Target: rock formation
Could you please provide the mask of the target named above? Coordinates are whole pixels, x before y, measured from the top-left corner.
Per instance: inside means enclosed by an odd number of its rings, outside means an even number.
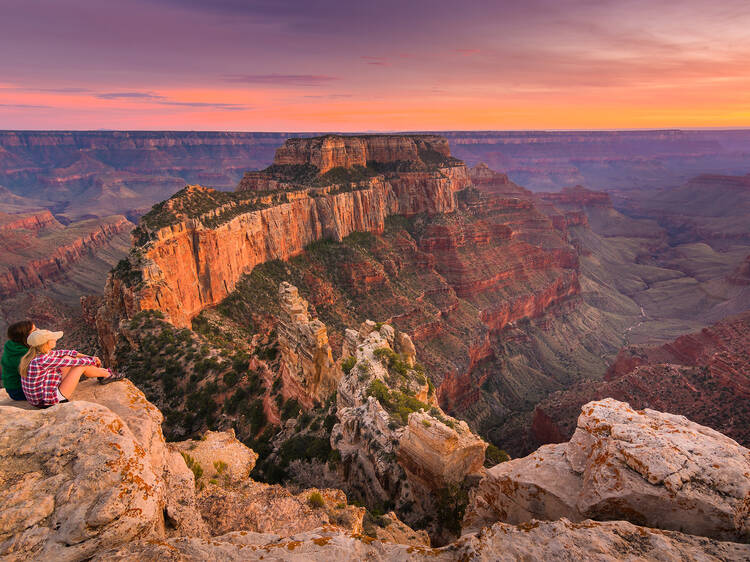
[[[748,255],[746,259],[740,264],[733,274],[729,276],[728,280],[731,284],[743,286],[750,285],[750,255]]]
[[[398,333],[388,324],[378,327],[373,321],[362,323],[359,331],[347,330],[344,345],[344,354],[350,358],[348,368],[338,387],[336,416],[340,422],[332,428],[331,445],[340,452],[347,485],[370,505],[394,504],[398,513],[409,523],[428,517],[433,531],[441,526],[435,519],[435,494],[450,485],[461,485],[469,475],[477,475],[483,470],[485,443],[473,433],[465,423],[446,416],[437,405],[434,390],[423,373],[407,366],[413,346],[407,334]]]
[[[339,240],[355,231],[383,232],[385,217],[395,214],[440,213],[456,210],[455,192],[466,187],[469,182],[465,166],[458,161],[450,160],[412,171],[375,175],[362,182],[347,182],[342,186],[313,187],[297,184],[285,184],[287,189],[268,196],[240,191],[235,199],[227,202],[227,195],[192,185],[145,216],[137,232],[137,246],[130,257],[129,275],[115,275],[106,288],[107,304],[100,325],[101,339],[107,343],[117,329],[117,319],[131,317],[140,310],[155,309],[163,311],[177,327],[188,326],[191,319],[205,307],[218,303],[233,290],[241,275],[250,271],[257,265],[273,259],[287,259],[301,253],[308,244],[323,239]]]
[[[87,380],[79,385],[72,402],[41,410],[11,400],[0,390],[0,481],[13,484],[0,494],[0,555],[9,560],[29,559],[82,560],[136,539],[161,541],[172,536],[199,538],[235,531],[255,533],[274,532],[292,535],[324,527],[350,533],[363,533],[364,508],[349,505],[342,491],[309,489],[293,494],[282,487],[254,482],[247,477],[258,455],[236,440],[231,433],[210,432],[202,440],[166,444],[161,432],[162,415],[129,381],[103,386]],[[392,520],[399,532],[382,534],[385,539],[423,545],[418,533],[410,532],[397,518]],[[317,493],[320,502],[309,499]]]
[[[750,542],[750,452],[722,434],[678,416],[650,410],[635,411],[626,404],[609,398],[584,405],[576,431],[569,443],[544,446],[530,456],[498,465],[490,469],[474,493],[464,521],[465,529],[477,529],[498,520],[516,524],[542,519],[554,520],[564,517],[576,522],[587,518],[605,520],[620,519],[651,527],[675,530],[725,540]]]
[[[584,207],[611,207],[612,203],[608,193],[600,191],[594,191],[579,185],[571,187],[567,187],[558,192],[546,193],[540,193],[536,195],[540,200],[565,208],[570,206],[575,208]]]
[[[185,456],[190,457],[192,463],[197,463],[201,468],[200,475],[197,480],[198,485],[205,485],[219,479],[228,484],[242,482],[248,479],[257,459],[257,454],[238,441],[237,441],[232,430],[224,432],[207,431],[200,440],[187,440],[174,443],[173,447]]]
[[[417,163],[426,167],[427,163],[422,160],[422,155],[450,158],[450,152],[446,138],[435,135],[382,135],[360,136],[341,136],[329,135],[324,137],[288,139],[282,147],[277,150],[273,161],[273,165],[310,165],[316,167],[321,175],[336,167],[351,168],[355,166],[365,167],[370,163],[384,164],[406,162]]]
[[[340,559],[397,560],[504,560],[557,558],[561,552],[574,559],[619,560],[625,558],[738,560],[750,557],[750,545],[634,525],[626,521],[580,521],[581,514],[553,521],[528,520],[519,525],[495,521],[503,503],[515,498],[514,513],[522,519],[522,509],[544,516],[559,511],[583,508],[605,516],[635,517],[640,511],[627,509],[638,496],[648,509],[641,516],[663,527],[680,526],[695,532],[746,540],[750,453],[725,437],[682,418],[650,411],[636,412],[612,400],[587,405],[578,434],[560,458],[519,459],[491,469],[478,490],[467,519],[488,518],[487,527],[441,548],[432,548],[391,513],[383,517],[375,536],[365,535],[365,508],[349,506],[342,491],[310,489],[298,493],[245,478],[256,456],[227,433],[211,432],[202,440],[167,445],[160,431],[161,413],[128,381],[102,387],[91,381],[83,381],[72,402],[41,410],[9,401],[0,390],[0,480],[8,485],[0,495],[0,555],[7,560],[45,559],[64,560],[329,560]],[[361,334],[348,334],[361,360],[366,357],[375,365],[374,345],[395,341],[393,329],[367,325]],[[561,489],[557,480],[536,479],[536,492],[526,500],[524,483],[545,472],[559,478],[562,461],[579,474],[578,488]],[[519,483],[500,486],[504,493],[494,493],[501,472]],[[193,477],[212,465],[216,473],[207,481]],[[570,504],[576,491],[580,492],[576,506]],[[374,377],[387,375],[374,368]]]
[[[194,562],[210,559],[234,561],[259,560],[295,560],[299,561],[366,560],[389,562],[489,560],[507,562],[522,560],[595,560],[601,562],[617,562],[623,560],[742,560],[750,556],[750,545],[717,541],[670,531],[663,531],[636,526],[623,521],[611,522],[588,521],[575,523],[562,519],[554,522],[538,521],[519,526],[497,523],[479,533],[465,536],[450,545],[440,548],[397,545],[373,540],[359,534],[346,534],[323,528],[313,531],[285,537],[270,533],[235,532],[211,539],[179,538],[163,541],[135,541],[98,555],[94,560],[103,562],[138,559],[143,561],[182,560]]]
[[[282,375],[287,394],[295,398],[308,409],[312,407],[314,401],[322,402],[335,390],[342,373],[333,360],[331,348],[329,344],[326,326],[318,319],[311,320],[308,310],[308,303],[300,297],[297,288],[285,282],[280,285],[279,294],[281,309],[278,326],[278,338],[284,370]]]

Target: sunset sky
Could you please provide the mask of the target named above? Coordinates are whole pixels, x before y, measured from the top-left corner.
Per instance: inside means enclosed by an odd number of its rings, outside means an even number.
[[[714,127],[750,127],[750,3],[746,0],[604,0],[449,1],[445,0],[0,0],[0,129],[128,129],[287,131],[340,131]]]

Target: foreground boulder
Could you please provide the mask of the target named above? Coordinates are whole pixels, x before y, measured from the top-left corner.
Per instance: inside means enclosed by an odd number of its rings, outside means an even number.
[[[9,406],[0,406],[0,507],[0,555],[9,559],[78,560],[90,557],[100,551],[137,538],[164,537],[163,510],[164,499],[163,481],[153,469],[148,453],[118,416],[104,406],[86,402],[72,402],[44,410],[24,410]]]
[[[722,560],[746,560],[750,555],[750,545],[723,542],[686,535],[678,532],[649,529],[622,522],[601,522],[587,521],[576,524],[564,519],[556,522],[534,521],[527,525],[519,526],[498,523],[480,533],[463,537],[454,543],[440,549],[384,543],[355,533],[343,533],[324,528],[288,537],[271,534],[236,532],[210,539],[177,538],[166,541],[137,541],[100,554],[93,560],[105,562],[121,560],[198,562],[208,560],[247,561],[253,560],[336,561],[356,561],[361,560],[393,562],[419,560],[446,561],[473,560],[484,561],[551,560],[579,561],[662,560],[676,561],[687,560],[717,561]]]
[[[722,434],[678,416],[649,410],[635,411],[626,404],[610,398],[585,404],[572,439],[568,443],[543,446],[530,456],[498,465],[491,469],[472,496],[464,521],[464,532],[500,521],[518,524],[537,519],[557,519],[563,516],[575,522],[590,518],[604,520],[620,519],[647,526],[674,530],[721,539],[747,542],[750,538],[750,451]]]

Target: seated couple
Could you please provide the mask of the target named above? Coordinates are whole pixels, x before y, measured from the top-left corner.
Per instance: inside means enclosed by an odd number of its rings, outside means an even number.
[[[123,380],[123,376],[109,369],[101,368],[101,360],[97,357],[83,355],[74,350],[54,349],[58,340],[63,336],[63,332],[54,332],[35,328],[32,322],[24,321],[11,325],[8,329],[8,340],[5,345],[2,358],[2,375],[3,385],[11,398],[15,400],[26,400],[36,407],[46,407],[63,402],[67,402],[72,395],[82,376],[97,378],[100,384]]]

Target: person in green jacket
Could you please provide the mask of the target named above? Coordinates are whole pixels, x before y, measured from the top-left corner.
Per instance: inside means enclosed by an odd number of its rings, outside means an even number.
[[[29,348],[26,342],[26,338],[35,328],[34,324],[29,320],[25,320],[13,324],[8,327],[7,334],[8,339],[4,346],[0,365],[2,369],[2,383],[8,394],[14,400],[18,401],[27,400],[21,386],[21,380],[19,372],[19,364],[23,356],[28,352]]]

